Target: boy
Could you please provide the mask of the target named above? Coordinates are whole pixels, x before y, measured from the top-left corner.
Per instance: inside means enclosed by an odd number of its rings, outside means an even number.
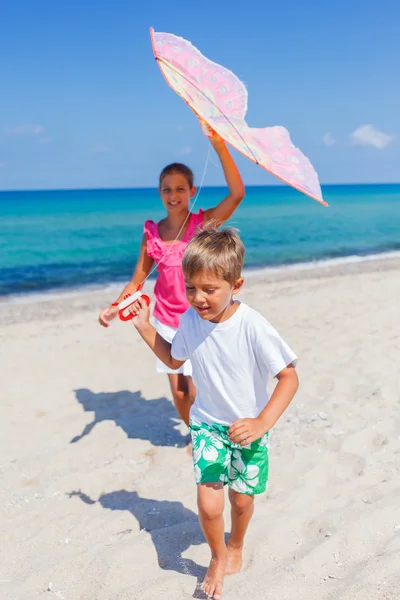
[[[170,368],[177,369],[188,359],[192,361],[194,381],[197,393],[190,415],[194,468],[198,494],[199,521],[210,548],[212,557],[202,588],[209,598],[221,600],[224,575],[238,572],[241,568],[244,537],[253,513],[254,495],[265,491],[268,477],[268,433],[292,400],[298,388],[298,378],[294,368],[297,357],[265,319],[250,307],[233,299],[243,286],[242,270],[244,258],[244,246],[236,232],[230,229],[219,230],[207,227],[195,236],[187,246],[182,263],[188,300],[191,306],[181,317],[179,327],[171,345],[159,336],[149,322],[149,310],[145,302],[140,299],[131,310],[134,314],[133,323],[141,336],[156,355]],[[229,486],[232,522],[229,540],[225,545],[223,513],[225,483]],[[276,377],[278,382],[270,399],[267,390],[268,376]]]

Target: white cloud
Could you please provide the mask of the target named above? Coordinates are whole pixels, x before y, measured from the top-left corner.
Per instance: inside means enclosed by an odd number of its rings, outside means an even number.
[[[0,168],[4,168],[5,167],[7,163],[4,161],[0,161]]]
[[[45,130],[42,125],[29,124],[25,125],[18,125],[14,127],[9,128],[5,130],[5,134],[10,137],[25,135],[38,135],[43,134]]]
[[[182,125],[178,125],[176,128],[178,132],[183,132],[184,130],[184,126]]]
[[[52,138],[48,136],[44,136],[38,139],[41,144],[48,144],[52,142]]]
[[[397,136],[390,134],[386,134],[380,131],[370,124],[366,124],[359,127],[350,135],[351,145],[372,146],[376,148],[382,149],[389,145],[395,138]]]
[[[181,150],[180,154],[183,155],[188,155],[192,153],[192,147],[190,146],[186,146]]]
[[[336,140],[335,140],[330,132],[328,132],[323,135],[323,140],[324,144],[328,146],[332,146],[336,144]]]

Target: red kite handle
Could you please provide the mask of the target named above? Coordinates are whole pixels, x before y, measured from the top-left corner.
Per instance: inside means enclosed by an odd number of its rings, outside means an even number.
[[[150,300],[149,296],[140,293],[141,286],[138,286],[137,290],[133,295],[127,294],[124,298],[119,304],[119,310],[118,314],[121,321],[125,322],[130,320],[136,315],[130,312],[125,314],[126,309],[136,302],[140,297],[146,302],[147,306],[150,306]]]

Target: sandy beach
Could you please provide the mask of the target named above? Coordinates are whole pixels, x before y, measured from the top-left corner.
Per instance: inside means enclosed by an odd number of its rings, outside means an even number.
[[[172,406],[167,378],[155,373],[155,361],[130,324],[116,322],[106,331],[97,324],[97,311],[114,298],[116,290],[82,292],[15,302],[1,300],[1,487],[0,491],[1,521],[0,598],[6,600],[173,600],[204,597],[198,589],[210,557],[197,521],[195,488],[191,461],[184,448],[189,439]],[[296,271],[250,274],[240,298],[265,315],[299,355],[300,392],[271,435],[269,492],[257,499],[255,515],[248,533],[242,573],[226,578],[224,593],[225,600],[398,600],[400,593],[400,259]]]

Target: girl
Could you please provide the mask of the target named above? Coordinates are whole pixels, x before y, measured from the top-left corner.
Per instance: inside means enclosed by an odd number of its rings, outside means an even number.
[[[229,193],[216,207],[190,214],[189,219],[189,203],[196,193],[192,171],[186,166],[179,163],[172,164],[164,168],[159,177],[159,193],[168,215],[157,224],[150,220],[145,222],[139,257],[132,278],[115,302],[121,302],[125,295],[134,293],[138,285],[146,279],[154,263],[158,264],[158,277],[154,290],[156,301],[154,311],[155,328],[164,339],[171,343],[177,330],[180,317],[189,307],[186,297],[184,280],[181,264],[183,253],[188,243],[200,226],[211,220],[218,226],[229,219],[244,197],[244,186],[238,170],[222,138],[215,131],[208,129],[207,135],[220,160],[228,187]],[[161,361],[157,359],[157,371],[167,373],[176,410],[184,422],[188,425],[190,408],[195,396],[195,389],[191,379],[191,365],[188,360],[181,368],[174,371],[166,367]],[[108,327],[111,320],[117,316],[118,310],[116,306],[110,305],[99,314],[99,321],[102,326]]]

